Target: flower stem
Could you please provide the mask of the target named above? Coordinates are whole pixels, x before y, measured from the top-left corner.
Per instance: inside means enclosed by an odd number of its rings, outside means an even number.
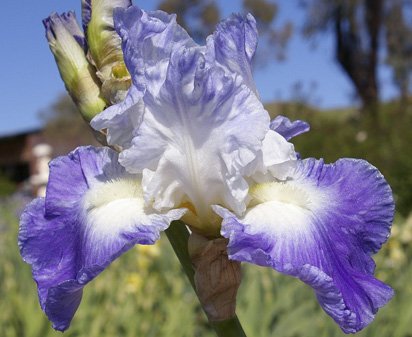
[[[188,241],[190,234],[186,227],[184,223],[180,221],[173,221],[167,230],[165,231],[168,239],[172,246],[174,251],[178,258],[186,275],[188,278],[194,290],[196,291],[194,276],[195,272],[192,265],[191,259],[189,255],[188,248]]]
[[[194,276],[195,272],[192,263],[188,250],[188,241],[190,234],[184,223],[180,221],[173,221],[168,229],[165,231],[169,241],[181,264],[183,269],[196,293],[196,288],[194,280]],[[235,317],[227,320],[216,322],[209,322],[211,326],[215,331],[218,337],[247,337],[236,315]]]
[[[232,318],[224,321],[214,322],[210,322],[211,325],[219,337],[246,337],[246,335],[237,317],[238,316],[236,316]]]

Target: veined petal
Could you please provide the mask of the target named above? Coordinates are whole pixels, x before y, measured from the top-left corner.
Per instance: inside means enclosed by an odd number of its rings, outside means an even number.
[[[144,111],[144,103],[142,99],[143,93],[134,86],[132,85],[123,101],[117,104],[111,106],[96,116],[91,120],[90,125],[96,130],[106,130],[107,143],[111,145],[117,145],[123,148],[127,148],[131,146],[131,142],[133,138],[133,132],[139,127]]]
[[[197,46],[182,28],[176,24],[175,17],[160,11],[148,13],[134,7],[116,10],[114,17],[116,29],[121,37],[126,63],[133,80],[134,96],[130,96],[122,103],[108,109],[93,120],[91,124],[96,129],[108,128],[109,143],[120,142],[123,149],[119,161],[131,173],[143,173],[143,184],[146,200],[159,210],[190,204],[198,217],[207,221],[214,213],[210,211],[210,205],[216,203],[224,205],[239,214],[244,211],[248,188],[245,178],[259,172],[283,179],[283,166],[296,159],[293,146],[277,133],[269,130],[268,114],[263,108],[242,71],[244,67],[249,66],[256,46],[256,27],[252,17],[235,16],[222,24],[214,36],[210,38],[208,48]],[[231,52],[243,64],[235,69],[233,64],[228,63]],[[225,40],[232,50],[224,49]]]
[[[94,118],[90,125],[97,130],[107,129],[108,143],[119,145],[125,148],[129,147],[134,131],[138,126],[143,113],[141,97],[147,89],[155,95],[163,84],[165,79],[172,50],[187,46],[194,46],[195,44],[185,31],[176,22],[176,15],[169,15],[163,11],[146,12],[133,5],[127,9],[117,8],[114,13],[114,22],[116,30],[121,37],[125,62],[133,82],[124,101],[110,107]]]
[[[79,148],[65,157],[61,157],[53,161],[50,166],[50,175],[46,198],[35,199],[25,210],[20,220],[19,245],[22,257],[32,267],[33,277],[37,283],[40,303],[55,329],[63,331],[67,329],[80,303],[83,287],[101,272],[116,258],[135,244],[153,244],[159,237],[159,232],[167,228],[171,221],[178,219],[183,215],[184,210],[175,210],[162,214],[156,214],[145,207],[139,177],[128,174],[117,162],[117,153],[107,148],[87,148]]]
[[[272,130],[269,130],[264,139],[262,149],[262,156],[264,168],[264,173],[270,173],[265,175],[269,177],[270,181],[274,178],[281,180],[285,180],[289,171],[294,167],[297,157],[294,148],[293,144],[286,141],[285,138],[278,133]],[[258,173],[254,175],[255,179],[259,173]]]
[[[176,23],[176,14],[170,15],[160,10],[149,12],[144,11],[135,6],[125,9],[115,9],[114,16],[115,27],[122,40],[122,44],[126,65],[133,78],[133,82],[137,87],[146,86],[150,89],[153,85],[158,87],[163,83],[166,76],[166,72],[172,51],[184,47],[191,47],[196,45],[183,28]]]
[[[262,105],[239,76],[234,79],[218,67],[207,67],[200,47],[194,47],[173,51],[165,82],[157,95],[152,95],[151,91],[147,91],[144,97],[145,107],[144,118],[131,147],[120,154],[120,162],[130,172],[143,172],[143,182],[146,198],[154,200],[154,207],[158,209],[175,207],[184,202],[192,203],[198,216],[206,221],[211,214],[210,204],[220,203],[240,214],[244,209],[248,186],[244,178],[246,168],[256,157],[269,126],[269,117]]]
[[[390,188],[378,170],[365,161],[350,159],[342,159],[331,165],[324,165],[322,161],[310,159],[298,163],[287,182],[275,182],[259,185],[251,189],[251,204],[245,215],[240,219],[224,209],[216,207],[216,211],[224,218],[221,235],[229,239],[229,254],[230,258],[273,268],[280,272],[300,278],[304,282],[312,286],[322,307],[340,326],[345,333],[353,333],[360,330],[372,321],[378,309],[387,303],[394,293],[391,288],[373,277],[375,265],[370,255],[378,251],[389,235],[394,209],[392,194]]]
[[[297,120],[292,122],[286,117],[278,115],[275,119],[271,121],[270,125],[270,129],[277,132],[281,135],[287,140],[289,140],[294,137],[301,134],[309,131],[310,127],[307,122],[301,120]]]
[[[246,85],[257,95],[257,91],[252,74],[252,60],[256,50],[258,41],[258,34],[254,17],[250,13],[246,16],[232,14],[228,19],[224,20],[218,25],[214,34],[208,37],[207,42],[207,50],[206,55],[209,62],[214,63],[218,63],[226,69],[228,74],[236,74],[241,75]]]

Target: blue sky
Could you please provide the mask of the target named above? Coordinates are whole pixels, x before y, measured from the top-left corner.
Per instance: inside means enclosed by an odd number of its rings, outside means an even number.
[[[38,117],[39,111],[46,108],[65,90],[45,38],[41,20],[54,11],[61,12],[74,9],[80,18],[80,0],[61,0],[19,1],[7,0],[2,3],[0,39],[2,43],[0,55],[1,74],[0,89],[1,100],[0,117],[0,135],[23,131],[41,125]],[[334,61],[332,39],[326,35],[318,39],[318,48],[313,50],[308,42],[303,40],[299,34],[295,34],[288,47],[286,62],[271,62],[269,66],[256,71],[255,78],[263,101],[272,101],[276,99],[286,100],[290,97],[293,84],[300,81],[307,90],[312,83],[317,83],[311,99],[323,108],[347,106],[353,102],[353,92],[350,83]],[[304,17],[297,7],[297,0],[280,1],[279,23],[289,20],[295,22],[297,32]],[[390,84],[391,80],[389,71],[382,69],[380,73],[383,97],[387,98],[394,95],[394,89]],[[223,17],[240,10],[241,0],[217,1],[222,9]],[[134,4],[138,5],[144,9],[155,9],[159,0],[134,0]]]

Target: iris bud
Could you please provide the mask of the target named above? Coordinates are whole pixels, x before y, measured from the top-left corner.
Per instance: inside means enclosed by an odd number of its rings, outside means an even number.
[[[43,21],[46,31],[46,35],[51,50],[54,56],[61,76],[70,95],[79,109],[84,119],[89,121],[104,109],[106,105],[105,101],[101,96],[99,81],[95,74],[95,70],[92,65],[88,62],[84,51],[85,45],[85,41],[83,33],[77,23],[74,12],[69,12],[61,15],[54,13],[49,17]]]
[[[97,75],[102,83],[102,94],[110,104],[114,104],[123,100],[131,83],[131,79],[123,60],[123,54],[121,46],[121,40],[114,28],[113,15],[113,9],[117,7],[128,8],[131,4],[130,0],[82,0],[82,8],[83,24],[88,44],[89,60],[93,63],[97,70]]]

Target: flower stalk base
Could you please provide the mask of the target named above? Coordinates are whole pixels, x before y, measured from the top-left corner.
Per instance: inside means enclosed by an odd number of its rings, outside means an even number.
[[[198,291],[195,284],[195,270],[193,267],[192,260],[189,254],[189,238],[190,234],[183,222],[179,221],[173,221],[170,226],[165,232],[181,264],[184,271],[197,295]],[[226,320],[214,321],[210,319],[209,314],[208,316],[209,322],[211,326],[215,331],[218,337],[247,337],[236,315]],[[191,250],[193,250],[193,237],[191,240]]]
[[[193,263],[195,271],[194,279],[197,293],[202,306],[208,317],[210,322],[215,322],[224,321],[235,317],[236,303],[236,295],[241,282],[241,273],[240,262],[228,259],[227,250],[228,239],[220,238],[210,240],[193,232],[189,238],[189,253]]]

